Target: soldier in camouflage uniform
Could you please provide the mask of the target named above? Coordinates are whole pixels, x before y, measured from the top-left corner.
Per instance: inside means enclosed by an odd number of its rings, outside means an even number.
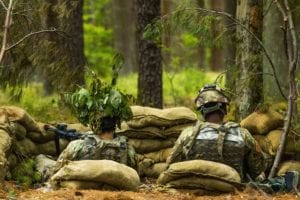
[[[201,113],[206,121],[202,122],[200,121],[193,127],[191,127],[184,130],[176,142],[172,153],[168,159],[168,162],[171,163],[189,160],[200,159],[218,162],[226,164],[236,169],[244,182],[247,178],[247,175],[254,179],[265,170],[264,156],[259,145],[249,132],[246,129],[239,127],[239,124],[232,122],[224,122],[224,116],[227,114],[226,107],[229,101],[220,88],[215,85],[207,85],[201,89],[195,101],[197,108]]]
[[[52,174],[59,170],[63,165],[64,161],[71,160],[103,160],[101,159],[112,160],[127,165],[137,170],[137,156],[133,147],[127,144],[127,138],[123,136],[115,136],[116,123],[114,119],[109,117],[106,117],[101,120],[102,123],[101,126],[102,131],[97,135],[88,135],[80,139],[70,142],[66,149],[61,153],[53,170]]]

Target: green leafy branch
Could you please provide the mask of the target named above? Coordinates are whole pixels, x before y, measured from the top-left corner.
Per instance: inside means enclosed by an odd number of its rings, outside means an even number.
[[[118,71],[119,71],[123,62],[120,56],[115,56],[115,63],[113,66],[113,75],[111,84],[103,83],[94,73],[92,76],[93,79],[88,89],[81,87],[78,90],[71,94],[65,94],[64,97],[65,102],[69,105],[76,116],[81,123],[86,126],[89,125],[95,133],[101,130],[101,121],[103,117],[110,117],[115,119],[119,128],[122,120],[130,120],[132,117],[132,112],[129,104],[133,102],[134,98],[130,95],[125,94],[120,91],[115,87],[117,82],[118,75]]]

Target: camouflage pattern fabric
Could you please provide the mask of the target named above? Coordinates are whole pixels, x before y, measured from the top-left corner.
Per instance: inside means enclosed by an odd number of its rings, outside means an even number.
[[[101,140],[98,136],[94,135],[90,135],[78,140],[72,141],[67,147],[60,155],[58,159],[58,164],[68,160],[73,160],[71,161],[80,160],[102,160],[104,159],[109,160],[113,160],[120,163],[127,165],[135,169],[137,168],[137,156],[133,147],[127,144],[127,139],[123,136],[118,136],[112,140]]]
[[[238,124],[233,122],[228,122],[222,125],[199,121],[194,127],[190,127],[184,130],[176,142],[172,152],[168,160],[169,163],[171,163],[189,160],[200,159],[218,162],[226,164],[236,169],[244,180],[245,174],[249,174],[254,179],[262,172],[265,170],[265,157],[260,147],[256,141],[246,129],[240,128]]]

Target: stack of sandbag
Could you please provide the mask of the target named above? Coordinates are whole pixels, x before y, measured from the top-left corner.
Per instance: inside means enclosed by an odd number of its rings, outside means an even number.
[[[117,131],[117,134],[126,136],[129,138],[128,142],[134,147],[139,156],[139,174],[142,176],[152,177],[156,178],[167,167],[166,160],[169,155],[170,155],[171,149],[182,130],[192,125],[196,122],[197,118],[196,114],[188,108],[184,107],[178,107],[162,109],[138,106],[133,106],[131,107],[133,114],[133,119],[125,123],[123,123],[121,129]]]
[[[138,189],[140,182],[139,176],[135,170],[123,164],[114,161],[108,160],[83,160],[79,161],[70,161],[51,177],[50,182],[53,187],[63,187],[77,189],[94,189],[117,190],[130,190],[134,191]]]
[[[250,133],[251,133],[261,146],[263,151],[271,156],[275,156],[281,139],[282,129],[284,123],[284,119],[282,115],[270,109],[263,112],[255,112],[251,114],[243,120],[241,122],[241,127],[248,129]],[[296,153],[299,153],[296,147],[299,141],[300,137],[290,131],[287,141],[287,145],[285,150],[285,154],[292,155],[296,155]]]
[[[216,193],[233,192],[241,187],[241,179],[237,171],[229,166],[224,164],[210,161],[202,160],[193,160],[187,161],[174,163],[170,165],[168,169],[161,174],[157,180],[157,184],[163,185],[168,188],[172,188],[178,191],[188,193],[186,192],[200,195],[212,193]]]
[[[277,173],[278,176],[282,176],[287,172],[292,171],[296,171],[300,173],[300,161],[292,160],[290,161],[286,161],[281,164],[280,163],[279,169]]]
[[[56,151],[54,137],[54,133],[51,131],[44,131],[44,123],[38,123],[24,110],[18,107],[12,106],[4,106],[0,108],[0,180],[3,180],[3,176],[9,174],[8,172],[14,168],[19,162],[25,158],[33,156],[40,154],[45,154],[49,155],[56,156]],[[69,141],[64,139],[60,139],[60,149],[63,150],[67,145]],[[76,125],[73,127],[71,124],[70,128],[79,128],[81,126]],[[84,129],[81,127],[82,131]],[[6,172],[8,173],[1,173]]]

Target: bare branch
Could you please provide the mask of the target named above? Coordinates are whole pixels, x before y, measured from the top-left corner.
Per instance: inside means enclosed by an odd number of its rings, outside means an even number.
[[[0,4],[1,4],[7,12],[8,9],[2,0],[0,0]]]
[[[3,59],[7,43],[8,34],[8,30],[10,25],[12,10],[13,0],[9,0],[9,4],[7,9],[5,21],[4,25],[4,29],[2,42],[2,46],[0,52],[0,65]]]
[[[193,9],[199,10],[203,12],[211,13],[211,14],[224,16],[228,18],[235,23],[247,31],[250,35],[254,37],[254,38],[258,43],[262,49],[267,59],[270,64],[274,75],[275,81],[280,92],[280,93],[285,100],[287,100],[287,98],[284,94],[281,88],[277,75],[274,64],[271,59],[271,58],[263,44],[261,40],[254,34],[244,25],[233,17],[228,13],[225,12],[212,10],[198,7]],[[188,7],[187,9],[189,9]]]
[[[286,118],[280,140],[280,143],[276,153],[276,156],[269,175],[268,178],[274,177],[276,173],[284,151],[287,137],[291,127],[292,118],[293,114],[297,108],[296,102],[297,96],[297,88],[296,77],[295,73],[297,65],[298,59],[298,50],[297,41],[292,14],[287,0],[284,1],[285,8],[276,0],[274,0],[278,8],[282,15],[284,22],[288,24],[288,32],[291,37],[289,38],[291,41],[287,43],[289,51],[288,50],[289,72],[289,91],[288,108]]]
[[[35,35],[48,32],[57,32],[57,30],[55,29],[50,29],[48,30],[42,30],[30,33],[26,35],[17,42],[14,44],[6,48],[5,51],[8,51],[17,46],[30,37],[34,35]]]

